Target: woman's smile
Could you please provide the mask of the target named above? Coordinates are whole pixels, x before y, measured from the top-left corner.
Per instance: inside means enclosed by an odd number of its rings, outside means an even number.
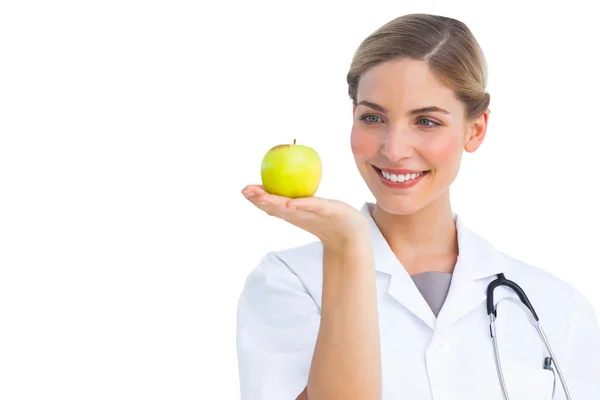
[[[429,170],[423,170],[419,171],[415,170],[407,170],[381,169],[374,166],[373,168],[383,184],[388,187],[398,189],[404,189],[416,186],[429,172]]]

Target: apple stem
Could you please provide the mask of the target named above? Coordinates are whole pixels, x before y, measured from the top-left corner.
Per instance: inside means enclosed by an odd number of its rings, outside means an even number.
[[[296,142],[296,139],[294,139],[293,143],[295,146]]]

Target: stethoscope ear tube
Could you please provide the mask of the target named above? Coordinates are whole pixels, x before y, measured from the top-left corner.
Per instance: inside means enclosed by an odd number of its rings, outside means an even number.
[[[493,314],[495,315],[494,298],[494,289],[499,286],[507,286],[513,289],[520,299],[523,304],[530,310],[535,320],[540,321],[534,309],[525,293],[518,284],[510,280],[506,279],[503,273],[499,273],[497,278],[488,285],[487,292],[487,297],[486,301],[487,311],[488,315]]]

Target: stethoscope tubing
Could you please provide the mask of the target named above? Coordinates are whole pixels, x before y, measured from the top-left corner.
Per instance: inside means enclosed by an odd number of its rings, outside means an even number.
[[[550,345],[546,335],[539,321],[539,318],[523,289],[516,283],[505,278],[504,274],[500,273],[497,278],[488,285],[487,292],[487,310],[490,322],[490,334],[493,340],[496,364],[500,381],[506,400],[509,400],[509,396],[505,381],[499,353],[496,331],[497,305],[494,304],[494,290],[500,286],[506,286],[512,288],[519,298],[520,302],[515,299],[510,297],[504,298],[499,302],[507,300],[512,302],[520,307],[528,316],[528,318],[536,330],[550,356],[560,380],[567,399],[572,400],[559,362]]]

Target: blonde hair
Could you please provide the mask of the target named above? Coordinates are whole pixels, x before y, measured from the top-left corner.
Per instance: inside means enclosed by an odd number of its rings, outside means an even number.
[[[433,74],[446,86],[455,92],[456,97],[464,104],[466,119],[474,119],[489,109],[490,95],[486,92],[487,76],[487,66],[483,52],[469,28],[462,22],[448,17],[425,14],[408,14],[394,19],[382,26],[366,38],[355,52],[347,78],[349,96],[356,106],[359,79],[368,69],[386,61],[406,58],[426,62]]]

